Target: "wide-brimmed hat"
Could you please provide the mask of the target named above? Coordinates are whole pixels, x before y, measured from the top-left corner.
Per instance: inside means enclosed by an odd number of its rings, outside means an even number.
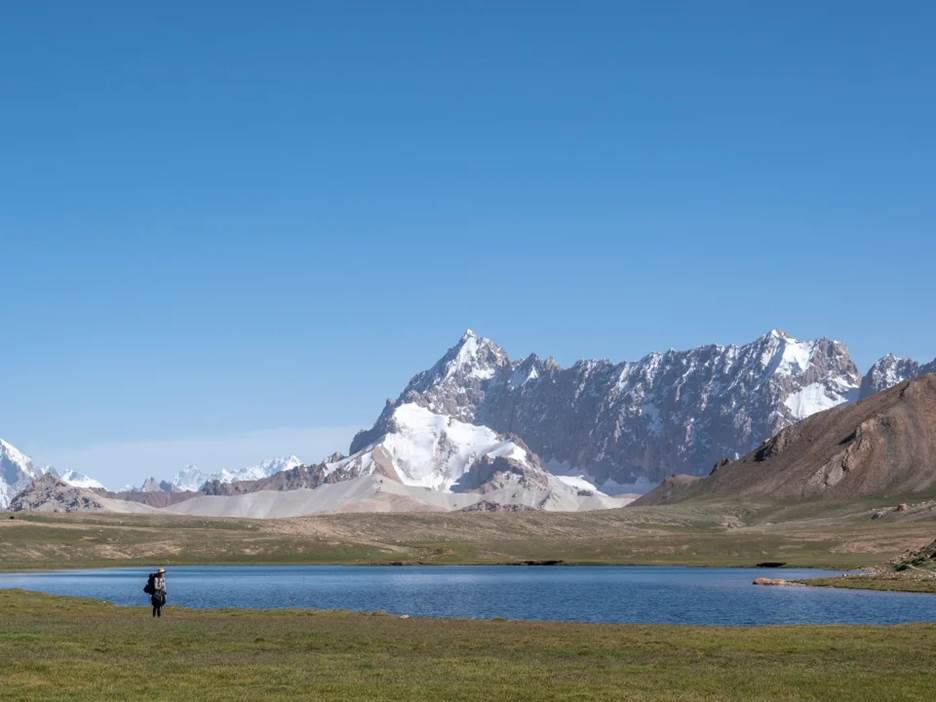
[[[166,572],[165,568],[160,567],[157,571],[157,573],[164,573]]]

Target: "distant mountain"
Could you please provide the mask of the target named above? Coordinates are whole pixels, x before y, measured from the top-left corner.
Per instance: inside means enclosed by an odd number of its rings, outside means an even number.
[[[59,482],[72,487],[95,489],[105,489],[103,484],[88,475],[72,470],[59,471],[52,467],[38,466],[31,459],[8,442],[0,439],[0,510],[8,508],[14,497],[20,492],[30,486],[32,482],[46,475],[50,475]]]
[[[100,489],[94,489],[64,482],[54,471],[49,471],[28,482],[11,500],[8,509],[15,512],[103,512],[126,513],[143,513],[156,511],[147,505],[114,498],[112,494]]]
[[[198,491],[208,478],[206,474],[199,470],[197,466],[190,464],[176,473],[173,477],[163,483],[169,490],[178,492],[193,491]]]
[[[9,505],[10,511],[71,512],[93,512],[106,511],[105,502],[99,495],[85,488],[68,484],[51,471],[29,481],[12,499]]]
[[[202,472],[196,465],[189,465],[175,474],[170,480],[158,482],[158,488],[172,492],[199,491],[206,482],[231,483],[237,481],[250,481],[259,480],[296,467],[302,465],[302,461],[295,456],[267,459],[258,464],[235,470],[224,469],[210,474]]]
[[[15,495],[28,486],[31,482],[45,473],[46,469],[35,465],[30,458],[21,452],[12,445],[4,440],[0,439],[0,509],[6,509]]]
[[[105,486],[99,481],[83,473],[73,470],[58,471],[50,467],[49,472],[55,475],[63,482],[68,485],[81,488],[96,489],[106,490]]]
[[[322,488],[378,476],[412,489],[394,492],[394,500],[405,495],[409,509],[419,509],[420,500],[427,501],[424,508],[459,509],[484,500],[493,505],[568,510],[591,509],[621,505],[630,498],[615,501],[583,483],[572,485],[546,471],[536,456],[518,439],[501,435],[487,427],[469,424],[447,415],[437,414],[415,403],[406,403],[395,408],[387,422],[387,431],[376,441],[347,456],[335,455],[318,465],[296,467],[256,481],[210,482],[204,487],[209,494],[232,496],[273,490],[277,491]],[[443,500],[443,495],[462,496]]]
[[[862,379],[858,398],[864,398],[884,390],[906,380],[930,373],[936,373],[936,359],[927,364],[922,364],[910,359],[898,357],[893,354],[888,354],[874,363]]]
[[[818,414],[783,430],[741,459],[717,465],[707,477],[673,476],[634,503],[640,505],[666,504],[691,499],[747,499],[794,500],[824,498],[844,499],[873,495],[897,497],[932,490],[936,485],[936,374],[929,374],[897,385],[859,402]]]
[[[675,471],[700,473],[719,459],[745,453],[767,437],[809,415],[856,399],[861,377],[844,344],[826,338],[802,342],[777,329],[743,346],[709,345],[690,350],[653,353],[636,362],[580,361],[568,368],[534,355],[516,362],[496,343],[469,330],[433,367],[414,376],[397,399],[386,406],[372,429],[357,434],[350,448],[353,454],[391,431],[395,411],[404,404],[417,404],[437,414],[520,437],[553,472],[583,479],[611,492],[636,483],[650,484]]]

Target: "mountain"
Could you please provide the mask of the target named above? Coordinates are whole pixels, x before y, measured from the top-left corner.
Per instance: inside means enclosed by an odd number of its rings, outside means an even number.
[[[0,509],[6,509],[9,505],[12,498],[20,491],[45,472],[44,468],[37,467],[29,457],[4,440],[0,438]]]
[[[91,512],[104,511],[105,507],[98,495],[86,489],[70,485],[60,479],[54,473],[49,472],[35,478],[13,497],[9,506],[12,511],[73,512]]]
[[[864,398],[882,391],[903,381],[936,372],[936,359],[927,364],[921,364],[911,359],[898,357],[893,354],[888,354],[874,363],[862,379],[859,392],[859,398]]]
[[[936,373],[907,381],[858,402],[822,412],[782,431],[739,460],[719,463],[707,477],[673,476],[634,503],[640,505],[673,503],[693,498],[746,499],[781,499],[851,498],[870,495],[897,497],[932,490],[936,485]]]
[[[28,482],[25,487],[14,496],[9,504],[9,510],[16,512],[106,512],[131,513],[149,512],[154,511],[146,505],[114,499],[96,490],[69,484],[59,478],[55,472],[49,471]]]
[[[92,489],[105,489],[104,485],[92,477],[73,470],[58,471],[54,468],[37,466],[30,457],[24,454],[9,443],[0,438],[0,510],[8,508],[13,498],[33,482],[43,476],[48,475],[69,486]]]
[[[303,464],[295,455],[264,460],[258,464],[235,470],[223,469],[211,474],[207,474],[198,469],[196,465],[189,465],[175,474],[171,479],[160,483],[166,490],[174,492],[199,491],[206,482],[216,481],[224,484],[239,481],[250,481],[259,480],[296,467]]]
[[[487,427],[469,424],[447,415],[437,414],[416,403],[404,403],[394,409],[387,419],[386,430],[378,439],[348,456],[334,455],[314,466],[298,466],[259,480],[224,484],[217,481],[204,485],[207,493],[217,496],[245,495],[264,491],[321,490],[343,500],[359,502],[365,495],[371,507],[387,495],[396,503],[405,498],[407,509],[462,509],[486,500],[493,508],[522,507],[549,510],[580,510],[624,505],[631,497],[614,499],[579,481],[575,486],[551,474],[519,439],[499,434]],[[347,504],[325,504],[329,510],[349,509]]]
[[[154,477],[150,477],[144,481],[136,491],[142,493],[148,493],[169,492],[169,485],[164,481],[159,481]]]
[[[198,491],[208,478],[206,474],[199,470],[197,466],[190,464],[176,473],[172,478],[165,482],[169,487],[170,491],[182,492],[189,491]]]
[[[50,468],[48,472],[57,476],[60,480],[68,485],[81,488],[96,489],[106,490],[105,486],[97,480],[83,473],[69,469],[61,472]]]
[[[694,349],[651,354],[633,363],[584,359],[565,369],[553,360],[531,355],[521,361],[511,360],[499,345],[469,330],[433,367],[414,376],[396,400],[388,403],[372,428],[359,433],[350,445],[353,454],[391,431],[395,410],[405,404],[418,404],[434,413],[520,437],[554,473],[581,478],[611,493],[634,484],[651,484],[676,471],[698,473],[717,460],[747,452],[765,438],[811,414],[856,399],[861,377],[844,344],[826,338],[802,342],[777,329],[744,346],[709,345]]]

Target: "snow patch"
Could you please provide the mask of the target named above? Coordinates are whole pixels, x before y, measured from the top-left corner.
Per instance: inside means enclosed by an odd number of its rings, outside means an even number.
[[[526,451],[514,442],[504,439],[487,427],[469,424],[445,415],[440,415],[414,403],[407,403],[395,408],[393,415],[394,431],[384,436],[379,443],[389,454],[402,482],[407,485],[446,491],[482,456],[510,458],[520,462],[530,462]]]
[[[581,476],[571,475],[556,475],[557,478],[563,483],[577,490],[595,493],[601,492],[595,485]]]
[[[827,410],[840,404],[847,399],[838,394],[830,393],[822,383],[812,383],[789,395],[784,399],[784,404],[791,412],[794,418],[799,420],[821,411]]]
[[[804,373],[808,369],[813,351],[813,344],[809,342],[800,342],[792,338],[788,337],[783,340],[783,348],[777,372],[782,375],[792,376]]]
[[[69,469],[60,473],[56,473],[61,481],[71,486],[75,487],[93,489],[106,489],[102,483],[95,479],[85,474]]]

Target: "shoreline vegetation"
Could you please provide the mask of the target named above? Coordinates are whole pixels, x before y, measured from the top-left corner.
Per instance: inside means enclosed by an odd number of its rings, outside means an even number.
[[[13,590],[0,591],[0,611],[4,612],[0,643],[0,670],[5,700],[68,699],[232,699],[437,700],[470,701],[494,699],[667,700],[690,702],[701,700],[927,700],[936,695],[936,679],[931,674],[936,646],[936,624],[845,626],[710,627],[420,618],[321,610],[192,610],[171,606],[162,620],[153,621],[145,607],[120,607],[93,600]],[[159,641],[159,655],[153,654],[153,636]]]

